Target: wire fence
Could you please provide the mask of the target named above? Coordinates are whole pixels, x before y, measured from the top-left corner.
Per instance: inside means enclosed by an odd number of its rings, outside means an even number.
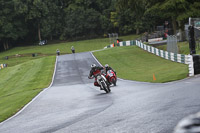
[[[118,33],[109,33],[108,36],[109,36],[110,44],[117,43],[118,35]]]
[[[172,36],[168,35],[167,38],[167,51],[170,52],[177,54],[178,52],[177,40],[177,36],[173,35]]]

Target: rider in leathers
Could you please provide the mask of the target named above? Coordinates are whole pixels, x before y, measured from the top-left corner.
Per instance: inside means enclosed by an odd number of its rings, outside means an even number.
[[[105,68],[106,76],[105,76],[107,80],[109,83],[110,84],[111,84],[109,80],[109,74],[108,76],[107,71],[112,70],[115,74],[116,76],[116,74],[115,70],[111,68],[107,63],[105,66]]]
[[[101,74],[101,70],[105,69],[102,67],[97,66],[94,64],[90,66],[92,67],[91,68],[90,73],[88,77],[90,79],[92,79],[93,75],[95,78],[94,86],[102,87],[98,84],[97,79],[97,75]]]
[[[115,70],[111,68],[107,63],[105,66],[106,75],[107,73],[108,72],[106,71],[111,70],[116,74]]]

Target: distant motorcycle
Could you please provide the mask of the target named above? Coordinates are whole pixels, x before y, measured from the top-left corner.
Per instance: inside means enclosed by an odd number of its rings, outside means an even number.
[[[114,84],[112,85],[116,86],[117,78],[117,77],[114,71],[110,70],[108,70],[106,76],[106,78],[110,84]]]
[[[110,88],[110,86],[107,80],[103,74],[99,74],[98,76],[97,74],[97,81],[98,83],[105,92],[108,93],[111,91]]]

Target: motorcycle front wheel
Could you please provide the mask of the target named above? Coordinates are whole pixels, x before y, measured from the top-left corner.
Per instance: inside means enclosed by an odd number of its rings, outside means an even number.
[[[104,89],[106,93],[109,93],[110,92],[110,88],[108,86],[105,82],[102,82],[103,89]]]
[[[114,85],[115,87],[116,85],[116,79],[114,78],[113,77],[112,82]]]
[[[106,83],[109,93],[111,91],[109,82],[107,80]]]

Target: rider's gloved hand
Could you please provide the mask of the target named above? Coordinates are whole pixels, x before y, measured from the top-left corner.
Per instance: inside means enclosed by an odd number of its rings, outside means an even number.
[[[92,79],[93,77],[88,76],[89,79]]]

